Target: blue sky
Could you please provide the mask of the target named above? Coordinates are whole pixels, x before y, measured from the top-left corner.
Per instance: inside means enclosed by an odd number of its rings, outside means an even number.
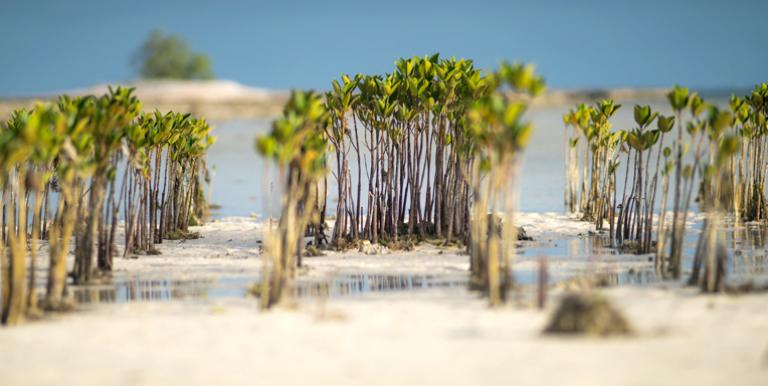
[[[471,58],[482,68],[491,68],[504,58],[534,62],[553,88],[611,87],[665,87],[677,83],[700,89],[749,87],[768,78],[768,48],[764,39],[768,0],[698,1],[622,1],[573,0],[547,1],[418,1],[414,0],[368,1],[206,1],[84,0],[78,1],[0,0],[0,96],[29,95],[135,78],[130,62],[131,55],[154,27],[185,36],[193,48],[211,55],[216,76],[255,86],[274,88],[324,88],[341,73],[381,73],[391,70],[395,58],[439,52],[443,55]]]

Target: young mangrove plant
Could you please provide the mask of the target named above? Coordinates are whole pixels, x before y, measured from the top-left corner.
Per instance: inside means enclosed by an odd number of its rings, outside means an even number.
[[[766,152],[768,152],[768,125],[765,120],[768,113],[768,82],[756,86],[750,95],[742,99],[735,97],[731,98],[731,108],[736,118],[735,126],[739,127],[739,132],[741,139],[740,150],[740,158],[738,164],[738,174],[733,170],[731,175],[737,175],[736,182],[736,194],[734,198],[734,210],[738,218],[742,218],[746,221],[763,221],[767,219],[768,202],[765,196],[766,168]],[[731,169],[735,169],[735,162],[732,163]]]
[[[327,125],[325,134],[335,158],[335,170],[332,175],[336,179],[338,196],[334,226],[332,232],[332,241],[337,249],[342,248],[345,235],[355,239],[359,238],[359,217],[357,213],[360,193],[355,198],[352,188],[352,174],[349,157],[350,147],[354,147],[357,155],[357,165],[360,165],[359,138],[356,124],[354,134],[350,129],[350,122],[349,115],[358,97],[354,92],[360,80],[360,75],[354,78],[344,75],[341,83],[335,80],[332,82],[333,90],[325,95],[326,104],[332,123]],[[358,193],[360,190],[360,179],[361,168],[357,167]]]
[[[308,224],[319,222],[319,209],[317,203],[317,192],[318,182],[326,175],[326,159],[327,141],[325,137],[326,127],[329,123],[330,119],[320,96],[312,92],[293,91],[287,103],[282,116],[273,122],[272,130],[268,135],[257,137],[256,146],[259,153],[274,160],[278,166],[284,185],[284,192],[278,230],[274,233],[267,236],[265,246],[267,250],[259,294],[262,308],[268,308],[280,301],[285,295],[291,291],[290,284],[297,267],[301,265],[301,254],[303,250],[303,240]]]
[[[445,59],[433,55],[397,60],[392,74],[342,76],[325,95],[325,101],[311,92],[294,92],[285,108],[283,116],[274,122],[271,134],[256,139],[259,153],[275,160],[285,181],[285,191],[279,229],[269,240],[269,260],[261,285],[260,294],[263,308],[279,301],[301,260],[303,238],[310,228],[317,244],[323,240],[325,203],[327,184],[325,178],[326,156],[330,162],[338,196],[330,244],[340,250],[366,240],[395,248],[406,248],[420,240],[435,239],[444,244],[459,242],[469,246],[474,286],[483,290],[495,305],[503,301],[512,283],[509,271],[516,233],[514,225],[515,182],[520,156],[532,126],[522,118],[527,104],[520,94],[537,95],[545,86],[530,66],[504,63],[497,72],[485,77],[469,60]],[[496,213],[504,215],[496,222]]]
[[[633,113],[636,126],[630,130],[612,132],[609,120],[619,107],[609,100],[600,101],[593,107],[581,105],[565,114],[562,121],[573,130],[566,132],[566,208],[572,212],[580,212],[582,219],[595,222],[596,231],[602,230],[605,219],[609,222],[611,245],[628,249],[636,253],[655,252],[657,268],[679,278],[682,247],[691,200],[697,186],[695,181],[702,180],[700,198],[701,205],[713,205],[712,200],[717,199],[721,207],[739,207],[732,195],[751,190],[738,184],[745,172],[735,173],[737,151],[727,153],[727,163],[716,165],[725,171],[719,179],[699,177],[704,175],[704,165],[714,166],[719,153],[719,142],[725,130],[733,125],[725,121],[724,115],[702,119],[702,114],[710,108],[698,95],[680,87],[676,87],[667,95],[675,116],[660,115],[646,105],[634,105]],[[731,102],[731,110],[738,111],[735,121],[749,128],[749,106],[736,97]],[[674,187],[672,208],[671,233],[666,215],[670,185]],[[677,122],[677,138],[670,147],[665,146],[665,136],[673,130]],[[661,200],[655,234],[657,239],[654,246],[653,218],[657,212],[656,202],[661,189]],[[616,176],[621,160],[624,164],[623,186],[618,185]],[[683,120],[684,112],[689,112],[691,119]],[[732,189],[721,189],[724,182]],[[713,119],[725,127],[715,126]],[[674,181],[670,179],[673,169],[675,173]],[[685,156],[692,147],[692,154]]]
[[[3,324],[14,325],[20,323],[26,315],[30,300],[27,274],[28,196],[27,192],[31,191],[35,199],[35,210],[39,206],[40,196],[38,192],[41,187],[39,183],[41,178],[37,175],[41,160],[45,157],[40,149],[45,149],[45,138],[40,135],[48,129],[48,116],[41,109],[30,113],[26,110],[16,111],[3,129],[0,138],[0,182],[3,188],[3,225],[2,229],[3,241],[0,245],[0,257],[2,272],[2,311],[0,317]],[[34,261],[37,243],[32,244],[30,253]],[[6,249],[9,257],[6,261]]]
[[[662,178],[661,195],[661,199],[656,231],[657,239],[655,251],[655,266],[657,271],[661,272],[664,259],[666,240],[668,238],[666,225],[668,194],[669,190],[670,174],[674,168],[674,164],[671,159],[672,149],[664,144],[664,135],[673,129],[675,122],[675,116],[666,116],[659,114],[657,121],[657,128],[661,132],[660,147],[657,154],[656,169],[653,184],[651,191],[654,197],[650,206],[651,210],[655,210],[655,201],[658,178],[660,173]],[[663,156],[663,164],[662,161],[661,156]]]
[[[584,104],[579,104],[576,109],[572,109],[567,113],[563,115],[563,119],[566,129],[566,188],[565,205],[567,210],[571,213],[579,213],[584,211],[586,206],[586,177],[586,154],[588,150],[588,144],[585,138],[590,126],[590,121],[592,114],[592,108]],[[583,174],[581,171],[580,165],[584,165]],[[571,127],[570,133],[567,129]]]
[[[471,285],[488,295],[492,307],[505,302],[508,291],[512,287],[511,264],[517,239],[514,217],[516,206],[516,182],[520,160],[520,154],[529,139],[533,126],[522,118],[527,106],[525,102],[511,100],[508,91],[524,92],[535,96],[544,90],[544,79],[535,75],[532,65],[512,64],[504,62],[498,71],[487,78],[488,89],[492,91],[472,104],[468,114],[470,124],[468,134],[474,145],[466,155],[474,158],[471,184],[473,193],[471,233],[469,246],[470,258]]]
[[[440,59],[438,55],[397,60],[394,73],[383,75],[357,75],[353,78],[344,75],[341,82],[334,81],[332,91],[326,95],[326,105],[333,119],[327,133],[333,152],[334,174],[339,197],[331,243],[338,249],[365,240],[398,248],[406,247],[419,240],[437,238],[448,244],[457,239],[463,243],[468,239],[469,193],[468,176],[471,168],[467,159],[459,156],[462,149],[471,145],[464,134],[466,108],[483,93],[483,77],[470,60]]]
[[[64,296],[67,283],[67,259],[79,212],[80,197],[84,196],[85,178],[90,172],[92,165],[89,161],[91,146],[90,138],[87,134],[86,105],[83,99],[73,99],[61,97],[58,103],[58,119],[54,132],[61,144],[60,149],[54,161],[55,185],[49,183],[50,191],[56,191],[58,196],[53,219],[48,227],[49,233],[48,237],[50,258],[44,306],[46,310],[57,310],[69,308]]]
[[[733,114],[712,110],[709,116],[702,117],[711,107],[697,94],[677,86],[667,94],[674,116],[661,115],[646,105],[634,105],[633,113],[636,126],[632,130],[612,132],[609,120],[619,106],[608,100],[598,102],[593,108],[581,105],[565,114],[562,121],[572,129],[567,140],[566,175],[566,208],[572,212],[581,212],[583,220],[594,221],[598,231],[602,229],[604,219],[609,221],[611,244],[641,254],[655,252],[657,268],[675,279],[680,277],[683,244],[691,201],[696,191],[703,211],[713,210],[706,224],[716,224],[721,208],[750,208],[745,211],[759,216],[760,199],[747,201],[733,198],[752,193],[761,196],[760,188],[748,187],[746,181],[750,181],[759,186],[763,173],[752,174],[748,167],[742,166],[737,174],[736,166],[759,162],[762,143],[749,140],[753,135],[751,127],[760,125],[760,119],[751,118],[751,110],[761,102],[760,92],[753,93],[751,105],[735,97],[730,101]],[[737,161],[739,143],[733,139],[737,134],[734,123],[741,126],[743,148],[753,147],[755,156],[750,154]],[[622,188],[617,183],[616,174],[622,157],[625,163]],[[668,194],[673,186],[671,225],[667,220]],[[665,146],[665,137],[676,127],[678,133],[671,146]],[[653,218],[657,212],[658,216],[655,234],[657,241],[653,243]],[[720,170],[716,177],[706,173],[713,168]],[[658,211],[655,202],[661,189],[661,202]],[[700,244],[700,255],[712,252]],[[695,268],[695,281],[700,268]],[[699,266],[707,259],[698,259]],[[728,141],[723,139],[728,132]],[[729,147],[720,147],[725,142]]]
[[[67,259],[75,239],[74,283],[87,283],[94,275],[111,270],[118,216],[121,211],[128,217],[126,234],[145,233],[149,242],[162,240],[156,211],[174,213],[174,225],[170,229],[186,229],[204,205],[201,183],[205,173],[204,153],[213,140],[208,134],[210,129],[204,121],[170,113],[160,126],[147,118],[136,119],[140,105],[131,89],[117,88],[102,96],[61,97],[56,105],[40,104],[29,110],[17,110],[0,129],[0,179],[3,219],[0,235],[0,289],[1,319],[4,324],[17,324],[27,315],[37,314],[39,310],[58,310],[70,307],[65,298],[67,282]],[[41,240],[47,240],[50,260],[44,300],[37,299],[37,266]],[[176,170],[168,179],[172,181],[174,192],[160,204],[157,200],[161,164]],[[140,190],[126,176],[118,186],[114,176],[126,149],[128,156],[125,175],[134,175]],[[125,202],[143,201],[141,216],[131,217]],[[125,249],[134,248],[129,236]],[[162,149],[166,149],[165,161],[161,161]]]
[[[602,230],[604,220],[608,218],[612,193],[610,185],[612,181],[611,174],[615,169],[615,159],[616,147],[623,133],[611,132],[612,125],[609,120],[621,106],[616,104],[610,99],[599,101],[591,111],[589,124],[586,137],[589,147],[590,161],[590,172],[589,191],[582,219],[595,222],[597,230]]]
[[[626,146],[626,168],[620,214],[617,221],[615,238],[622,247],[627,247],[627,242],[631,242],[631,249],[637,253],[650,253],[652,246],[652,223],[657,190],[658,172],[661,156],[663,152],[663,137],[666,127],[666,117],[660,117],[655,130],[648,128],[659,115],[651,110],[650,106],[636,105],[633,110],[636,127],[625,133],[624,142]],[[652,175],[651,162],[656,157],[655,170]]]
[[[681,274],[682,254],[684,238],[687,227],[687,220],[694,188],[695,174],[697,170],[701,165],[702,158],[705,154],[704,141],[706,134],[705,130],[706,121],[701,119],[700,115],[707,110],[708,106],[698,94],[689,92],[688,89],[677,86],[667,95],[678,123],[678,135],[675,144],[676,149],[675,160],[675,183],[673,209],[672,230],[670,239],[669,266],[665,271],[673,278],[679,279]],[[682,114],[686,107],[690,108],[691,119],[685,124],[685,130],[689,136],[690,141],[686,143],[683,138],[683,125]],[[691,144],[694,148],[691,162],[687,162],[684,156]]]
[[[564,115],[563,120],[567,128],[572,126],[572,132],[567,140],[566,175],[566,208],[572,213],[580,213],[583,220],[595,222],[598,229],[602,229],[603,222],[611,212],[610,207],[612,176],[615,166],[616,146],[622,138],[620,133],[611,132],[612,125],[609,120],[621,106],[616,104],[609,98],[598,102],[594,107],[581,104]]]
[[[105,192],[109,181],[114,178],[115,169],[112,162],[114,155],[121,147],[124,132],[138,114],[141,106],[132,89],[118,88],[114,90],[110,89],[109,94],[98,98],[83,98],[89,113],[86,122],[88,127],[87,132],[91,138],[92,148],[93,153],[90,159],[93,171],[90,180],[87,203],[81,207],[83,216],[84,228],[77,240],[74,273],[75,283],[87,283],[97,271],[97,263],[99,235],[103,230],[102,213],[104,212]],[[99,266],[103,269],[110,269],[103,260]]]
[[[700,270],[704,264],[704,275],[701,284],[702,290],[709,292],[717,292],[722,288],[725,271],[725,265],[726,253],[722,244],[717,241],[717,232],[723,213],[723,206],[722,193],[725,179],[729,176],[728,165],[739,147],[739,141],[737,137],[726,133],[727,129],[732,126],[733,116],[730,111],[721,111],[715,107],[711,107],[708,118],[702,123],[708,142],[708,159],[702,163],[699,172],[701,176],[700,201],[700,207],[705,213],[704,231],[700,235],[694,258],[693,271],[689,280],[689,284],[697,284],[700,278]]]

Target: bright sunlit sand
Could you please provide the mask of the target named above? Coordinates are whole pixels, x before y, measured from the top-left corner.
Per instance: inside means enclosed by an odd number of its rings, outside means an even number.
[[[428,247],[411,252],[369,256],[354,252],[334,253],[306,260],[306,271],[298,276],[296,285],[309,291],[296,299],[296,306],[263,313],[256,310],[253,299],[245,296],[245,285],[261,273],[258,241],[263,225],[245,219],[227,218],[196,228],[204,238],[182,242],[167,242],[160,246],[163,255],[115,260],[116,293],[104,285],[77,296],[85,301],[81,311],[50,316],[19,328],[1,330],[0,371],[6,384],[42,385],[51,383],[89,385],[257,383],[306,384],[321,380],[328,384],[403,384],[437,385],[526,383],[548,385],[573,384],[678,384],[683,377],[690,384],[717,385],[737,380],[739,385],[762,385],[765,381],[768,351],[764,337],[768,336],[768,315],[765,311],[765,295],[701,296],[694,290],[668,284],[640,284],[594,290],[616,303],[632,324],[632,336],[611,339],[547,337],[542,332],[565,290],[553,290],[545,310],[539,310],[525,297],[502,309],[489,309],[477,295],[466,291],[467,256]],[[573,237],[580,223],[570,224],[554,216],[533,216],[541,226],[533,237]],[[630,267],[641,268],[650,263],[617,264],[596,262],[598,271],[622,272]],[[312,285],[323,282],[337,286],[324,296],[311,291]],[[554,270],[567,270],[580,262],[564,260]],[[69,354],[75,341],[79,355]]]

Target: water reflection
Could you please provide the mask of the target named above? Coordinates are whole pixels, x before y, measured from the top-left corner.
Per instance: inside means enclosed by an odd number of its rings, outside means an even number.
[[[766,249],[766,242],[768,239],[768,227],[758,225],[751,224],[744,226],[735,228],[732,232],[728,232],[730,237],[726,241],[732,253],[727,266],[728,274],[732,276],[766,276],[768,273],[768,249]]]
[[[434,288],[449,288],[464,287],[468,284],[464,275],[456,277],[431,275],[392,275],[370,274],[339,275],[328,281],[298,281],[294,290],[295,295],[299,297],[315,297],[319,296],[340,297],[371,293],[416,290]]]
[[[251,285],[258,282],[258,277],[227,277],[214,280],[148,280],[134,279],[128,280],[116,279],[112,284],[95,286],[76,286],[72,288],[73,296],[78,303],[116,303],[194,299],[214,299],[243,297]],[[467,279],[465,275],[455,276],[416,275],[353,274],[355,275],[339,275],[327,280],[317,279],[300,279],[295,282],[293,290],[296,297],[301,298],[328,297],[343,297],[374,293],[406,291],[434,288],[454,288],[467,286]]]
[[[598,256],[618,255],[617,249],[611,247],[606,235],[598,234],[587,234],[563,239],[543,240],[536,241],[524,246],[518,250],[518,255],[524,258],[545,256],[552,258],[561,258],[571,260],[586,260]]]
[[[725,224],[719,233],[720,240],[724,243],[728,252],[728,259],[726,263],[727,280],[732,283],[741,283],[756,280],[762,281],[768,279],[768,225],[753,223],[736,225],[732,219],[726,219]],[[541,240],[522,247],[518,252],[518,261],[535,260],[543,257],[555,265],[559,263],[585,262],[616,263],[626,262],[649,263],[653,262],[653,254],[637,255],[623,253],[611,247],[606,234],[589,234],[560,240]],[[683,273],[691,272],[703,221],[699,219],[690,226],[685,236],[683,256]],[[618,277],[613,281],[613,285],[636,284],[646,284],[662,280],[653,268],[646,270],[615,273]],[[568,272],[552,272],[553,276],[561,275],[561,279],[582,275],[595,275],[598,269],[593,266],[580,273]]]
[[[117,303],[151,301],[206,297],[215,283],[211,280],[118,280],[111,284],[87,286],[75,286],[72,290],[74,298],[78,303]]]
[[[73,286],[71,290],[76,301],[81,304],[142,302],[159,301],[241,298],[247,295],[248,288],[259,282],[259,277],[226,277],[215,280],[210,279],[192,280],[168,280],[116,279],[110,284],[90,286]],[[468,288],[468,274],[448,275],[388,274],[348,274],[333,277],[329,279],[311,278],[301,278],[295,282],[292,291],[297,298],[338,298],[377,293],[412,291],[440,288]],[[635,284],[646,284],[656,280],[652,271],[617,270],[597,272],[587,269],[569,271],[559,270],[549,276],[548,284],[553,285],[577,277],[591,277],[603,286]],[[537,283],[537,272],[532,269],[515,269],[513,276],[517,285],[530,288]]]

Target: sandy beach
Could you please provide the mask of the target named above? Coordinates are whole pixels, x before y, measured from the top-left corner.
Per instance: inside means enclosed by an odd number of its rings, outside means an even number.
[[[556,337],[541,334],[558,302],[569,290],[554,285],[545,310],[535,308],[524,297],[500,309],[488,309],[486,300],[462,286],[427,288],[403,291],[362,292],[354,296],[307,296],[267,312],[258,312],[258,300],[244,295],[244,288],[232,295],[192,296],[172,301],[140,301],[82,305],[76,312],[56,315],[15,328],[0,330],[0,369],[4,385],[78,384],[82,385],[299,384],[408,384],[431,385],[475,384],[610,385],[680,384],[711,385],[764,385],[768,378],[768,315],[765,311],[766,294],[701,296],[696,290],[671,283],[591,289],[607,297],[624,313],[634,330],[632,336],[608,339]],[[116,260],[115,281],[133,278],[186,280],[258,277],[260,270],[260,245],[264,224],[247,218],[226,218],[195,228],[203,237],[195,240],[167,241],[160,246],[161,255]],[[457,251],[423,245],[414,251],[365,256],[355,251],[308,258],[297,282],[329,278],[343,274],[429,274],[437,278],[467,276],[467,256]],[[589,226],[558,214],[522,214],[520,221],[537,241],[523,242],[522,249],[554,239],[578,238]],[[623,270],[650,264],[639,259],[619,264],[606,258],[592,263],[589,268]],[[515,270],[533,269],[536,259],[520,258]],[[75,356],[70,350],[73,344],[79,348]]]

